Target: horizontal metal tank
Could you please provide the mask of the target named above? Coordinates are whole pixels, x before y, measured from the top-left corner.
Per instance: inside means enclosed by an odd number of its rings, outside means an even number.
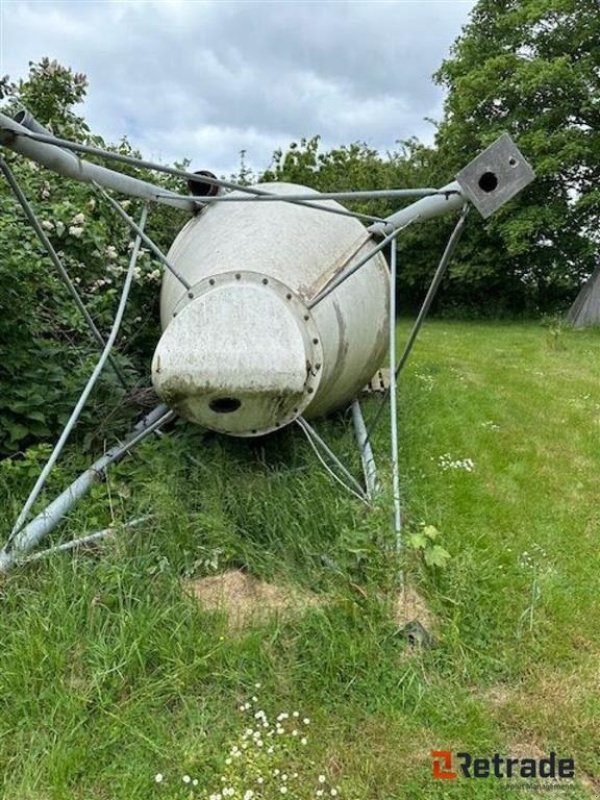
[[[188,291],[170,271],[164,273],[161,298],[162,335],[152,361],[152,379],[158,395],[182,416],[204,427],[236,436],[257,436],[285,426],[301,415],[311,419],[349,403],[377,370],[386,354],[389,307],[389,270],[382,254],[378,254],[310,310],[308,305],[339,271],[363,258],[376,244],[358,220],[289,202],[215,202],[186,224],[172,245],[167,257],[175,269],[191,286]],[[282,183],[262,183],[258,188],[281,195],[313,192],[304,186]],[[336,201],[319,201],[319,205],[342,209]]]

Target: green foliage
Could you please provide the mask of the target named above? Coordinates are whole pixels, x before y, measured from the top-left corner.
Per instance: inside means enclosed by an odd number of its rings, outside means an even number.
[[[451,557],[447,550],[437,543],[440,533],[436,527],[422,523],[419,531],[409,534],[406,538],[407,545],[411,548],[422,554],[425,564],[429,567],[444,567]]]
[[[12,84],[7,75],[0,83],[0,98],[4,96],[10,98],[9,107],[15,109],[21,104],[28,109],[40,123],[51,128],[56,134],[64,138],[80,135],[83,130],[89,131],[83,119],[74,113],[72,107],[81,103],[85,99],[88,82],[86,76],[45,57],[39,63],[29,62],[29,73],[27,78],[19,80],[17,84]]]
[[[302,140],[289,144],[287,151],[275,150],[272,166],[259,177],[263,181],[284,181],[306,185],[319,191],[354,191],[378,189],[392,189],[418,185],[425,176],[428,150],[415,140],[401,142],[398,150],[387,153],[385,157],[365,143],[357,142],[322,152],[320,148],[320,136]],[[396,211],[399,203],[389,200],[369,200],[347,203],[349,207],[358,212],[371,215],[386,216]]]
[[[444,117],[436,136],[438,162],[450,174],[505,130],[512,134],[537,173],[535,182],[484,225],[470,225],[459,259],[451,269],[448,284],[451,297],[455,286],[459,289],[457,300],[478,305],[487,289],[488,300],[520,310],[526,308],[549,311],[566,307],[583,278],[591,273],[599,257],[598,218],[600,214],[600,20],[597,3],[586,0],[480,0],[472,12],[471,19],[435,77],[448,91]]]
[[[99,348],[6,182],[0,182],[0,286],[0,340],[3,344],[0,365],[0,455],[14,453],[37,441],[54,438],[64,424],[98,356]],[[6,159],[37,214],[50,241],[70,275],[98,328],[106,337],[110,331],[130,253],[130,235],[103,201],[97,200],[89,186],[60,177],[7,152]],[[38,64],[32,64],[28,78],[10,87],[9,113],[22,103],[44,124],[51,123],[57,133],[84,141],[89,139],[87,125],[72,112],[72,105],[85,99],[86,78],[45,59]],[[114,356],[127,376],[132,394],[138,384],[147,385],[151,352],[158,335],[158,292],[161,270],[146,250],[142,250],[128,307]],[[101,436],[104,419],[110,418],[112,427],[136,413],[135,405],[123,404],[124,392],[109,366],[98,384],[92,404],[84,412],[80,429],[88,443],[94,432]],[[163,248],[171,242],[178,219],[162,212],[150,215],[147,230]],[[139,216],[141,204],[135,200],[123,203],[134,217]],[[121,153],[134,154],[125,139],[116,147]],[[96,137],[93,142],[104,147],[104,142]]]

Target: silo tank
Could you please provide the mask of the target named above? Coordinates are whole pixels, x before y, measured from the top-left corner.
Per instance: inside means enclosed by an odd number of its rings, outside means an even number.
[[[161,321],[163,332],[152,361],[152,379],[158,395],[185,418],[210,429],[237,436],[261,435],[285,426],[301,415],[311,418],[323,415],[350,402],[378,369],[386,353],[389,306],[389,269],[380,253],[310,310],[307,305],[340,271],[362,259],[375,245],[365,228],[357,219],[287,202],[215,202],[189,221],[177,236],[167,256],[174,267],[191,286],[188,290],[169,270],[164,273],[161,296]],[[282,183],[262,183],[257,188],[281,195],[313,192],[304,186]],[[319,205],[342,208],[337,202],[319,200]]]

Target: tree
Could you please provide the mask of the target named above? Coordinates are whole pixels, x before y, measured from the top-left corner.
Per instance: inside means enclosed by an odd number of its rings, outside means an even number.
[[[29,62],[29,73],[26,79],[21,79],[15,84],[11,82],[9,77],[5,76],[0,83],[0,95],[9,98],[9,108],[19,105],[25,106],[42,125],[50,125],[55,133],[63,138],[71,138],[75,135],[89,130],[83,118],[74,113],[73,106],[82,103],[85,98],[88,84],[87,77],[81,73],[77,73],[53,60],[42,58],[39,63]]]
[[[467,269],[484,271],[500,293],[504,279],[513,287],[516,280],[537,307],[546,310],[555,305],[567,306],[581,281],[593,271],[599,252],[600,179],[600,8],[596,0],[479,0],[469,22],[435,77],[448,89],[444,119],[437,131],[438,162],[448,173],[457,170],[506,129],[512,135],[536,171],[537,180],[513,202],[466,239],[474,261]],[[477,254],[486,249],[492,260]],[[449,277],[456,278],[456,267]]]
[[[0,361],[0,455],[12,453],[38,441],[56,438],[98,356],[98,344],[90,338],[87,327],[9,188],[0,176],[0,337],[2,349]],[[105,204],[98,201],[88,185],[62,178],[7,150],[2,154],[11,167],[101,332],[109,333],[129,256],[130,234]],[[5,99],[4,112],[9,114],[24,104],[42,124],[50,125],[57,134],[106,146],[99,137],[91,137],[84,119],[74,114],[72,106],[85,100],[86,77],[45,58],[38,64],[31,63],[28,77],[14,85],[7,77],[0,82]],[[142,254],[115,354],[133,384],[148,385],[150,357],[159,335],[158,292],[161,270],[147,252]],[[123,400],[123,391],[108,368],[94,396],[98,402],[83,415],[81,429],[88,436],[109,413],[107,403]],[[182,220],[161,210],[150,214],[146,230],[166,250]],[[138,411],[133,404],[110,423],[114,426]],[[130,200],[129,212],[137,217],[141,209],[141,201]],[[116,148],[122,152],[135,155],[125,139]],[[166,185],[170,181],[139,173],[141,177]]]

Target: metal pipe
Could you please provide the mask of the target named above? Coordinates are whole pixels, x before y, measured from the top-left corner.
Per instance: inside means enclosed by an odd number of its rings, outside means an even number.
[[[98,184],[94,182],[93,186],[109,203],[114,209],[144,243],[154,254],[181,283],[186,289],[190,289],[191,285],[176,269],[169,260],[152,240],[151,238],[146,235],[141,227],[127,214],[119,203],[113,198]]]
[[[84,406],[106,362],[119,331],[133,279],[133,274],[138,257],[141,241],[139,235],[135,241],[119,304],[110,334],[102,353],[64,429],[47,462],[33,488],[11,532],[11,537],[21,529],[32,507],[40,493],[70,434],[77,421]],[[145,224],[148,208],[145,204],[141,218],[141,228]]]
[[[22,560],[19,564],[28,564],[42,559],[50,555],[57,553],[64,552],[95,543],[100,540],[114,536],[119,530],[115,527],[109,527],[102,530],[55,546],[34,554]],[[136,519],[122,525],[121,528],[123,530],[135,527],[152,518],[152,514]]]
[[[392,231],[400,229],[413,222],[431,219],[449,212],[460,210],[465,203],[466,199],[458,182],[454,181],[439,189],[436,194],[422,199],[391,215],[382,223],[375,223],[368,229],[376,236],[389,235]]]
[[[0,112],[0,143],[63,176],[89,183],[94,181],[110,189],[150,201],[160,202],[192,213],[196,212],[200,204],[196,199],[158,188],[152,184],[83,160],[64,150],[70,143],[49,135],[33,132]],[[98,148],[90,148],[92,153]]]
[[[402,549],[401,532],[402,528],[399,473],[398,434],[396,384],[395,364],[396,360],[396,293],[397,259],[395,243],[392,243],[390,258],[390,307],[389,330],[389,347],[390,381],[389,387],[390,399],[391,464],[392,468],[392,485],[394,516],[394,527],[396,551],[398,555]]]
[[[425,298],[398,363],[394,366],[393,373],[396,379],[407,360],[433,300],[438,290],[453,253],[463,231],[465,220],[471,206],[465,202],[463,206],[463,211],[449,239],[439,263]],[[389,386],[382,399],[378,409],[368,429],[367,440],[370,439],[381,417],[384,408],[390,396]]]
[[[467,215],[470,209],[470,204],[463,203],[463,211],[451,235],[430,285],[429,289],[407,341],[400,359],[394,370],[396,376],[400,373],[408,358],[421,327],[446,272],[449,263],[463,231]]]
[[[308,422],[303,417],[299,417],[295,420],[308,438],[312,441],[313,445],[318,445],[329,457],[333,463],[352,486],[352,491],[358,494],[361,499],[366,500],[367,497],[364,489],[352,475],[336,455]]]
[[[71,279],[39,222],[30,204],[18,183],[12,171],[0,154],[0,168],[34,230],[43,245],[71,295],[77,307],[83,316],[94,338],[101,348],[105,347],[106,342],[94,322]],[[128,388],[125,378],[114,358],[110,354],[109,362],[124,389]]]
[[[229,202],[266,202],[270,201],[301,202],[310,204],[311,200],[329,200],[346,201],[366,199],[396,199],[416,197],[424,197],[441,195],[447,197],[447,192],[433,188],[420,188],[416,189],[405,189],[337,192],[310,194],[305,193],[285,195],[269,195],[234,197],[228,195],[208,197],[203,200],[206,204]]]
[[[23,127],[4,115],[0,114],[0,143],[36,161],[61,174],[67,174],[31,154],[38,149],[24,146],[28,144],[33,146],[37,143],[49,145],[51,149],[65,157],[65,150],[84,153],[108,159],[140,168],[145,168],[171,175],[189,181],[198,181],[195,173],[177,169],[95,147],[73,142],[49,135],[34,132]],[[168,199],[194,204],[184,209],[194,213],[205,204],[203,200],[187,197],[159,189],[151,184],[145,184],[151,187],[154,193],[151,199],[171,205],[176,205]],[[212,178],[205,174],[202,179],[204,183],[257,196],[271,196],[269,192],[253,187],[245,186],[220,179]],[[310,207],[330,213],[358,218],[373,222],[383,223],[380,217],[348,211],[344,209],[326,206],[311,202]],[[122,178],[144,184],[146,183],[102,167],[96,168],[112,175],[114,180]],[[67,175],[79,180],[84,180],[79,173],[80,165],[95,166],[76,158],[77,174]],[[99,180],[105,186],[122,191],[128,190],[119,189]],[[290,201],[301,205],[305,202]],[[140,196],[133,192],[127,192],[136,196]],[[24,138],[25,142],[18,141]]]
[[[367,492],[370,500],[379,490],[379,484],[377,476],[377,470],[372,448],[367,436],[367,431],[359,401],[355,400],[352,404],[352,412],[355,434],[359,448]]]
[[[398,233],[412,223],[433,218],[454,210],[460,210],[466,201],[459,184],[455,181],[437,190],[423,190],[431,194],[394,213],[381,222],[376,222],[367,229],[373,237],[384,237],[375,248],[362,259],[345,272],[339,273],[333,281],[306,305],[311,309],[319,303],[360,268],[366,264],[373,255],[381,250],[394,240]]]
[[[121,444],[115,446],[93,464],[26,526],[10,538],[0,553],[0,573],[7,571],[22,555],[34,547],[40,540],[51,532],[78,501],[88,493],[92,486],[103,478],[108,467],[119,460],[136,445],[152,433],[175,417],[175,413],[162,403],[136,425],[131,435]]]
[[[339,286],[366,264],[378,253],[397,237],[401,229],[397,229],[392,231],[388,235],[374,246],[366,255],[350,268],[337,274],[334,280],[324,288],[312,299],[306,303],[307,307],[311,310],[335,290]],[[369,244],[368,239],[365,244]]]
[[[14,118],[14,122],[21,125],[31,131],[46,136],[53,136],[52,132],[39,123],[27,109],[24,108],[15,114]],[[77,157],[71,154],[73,158]]]

